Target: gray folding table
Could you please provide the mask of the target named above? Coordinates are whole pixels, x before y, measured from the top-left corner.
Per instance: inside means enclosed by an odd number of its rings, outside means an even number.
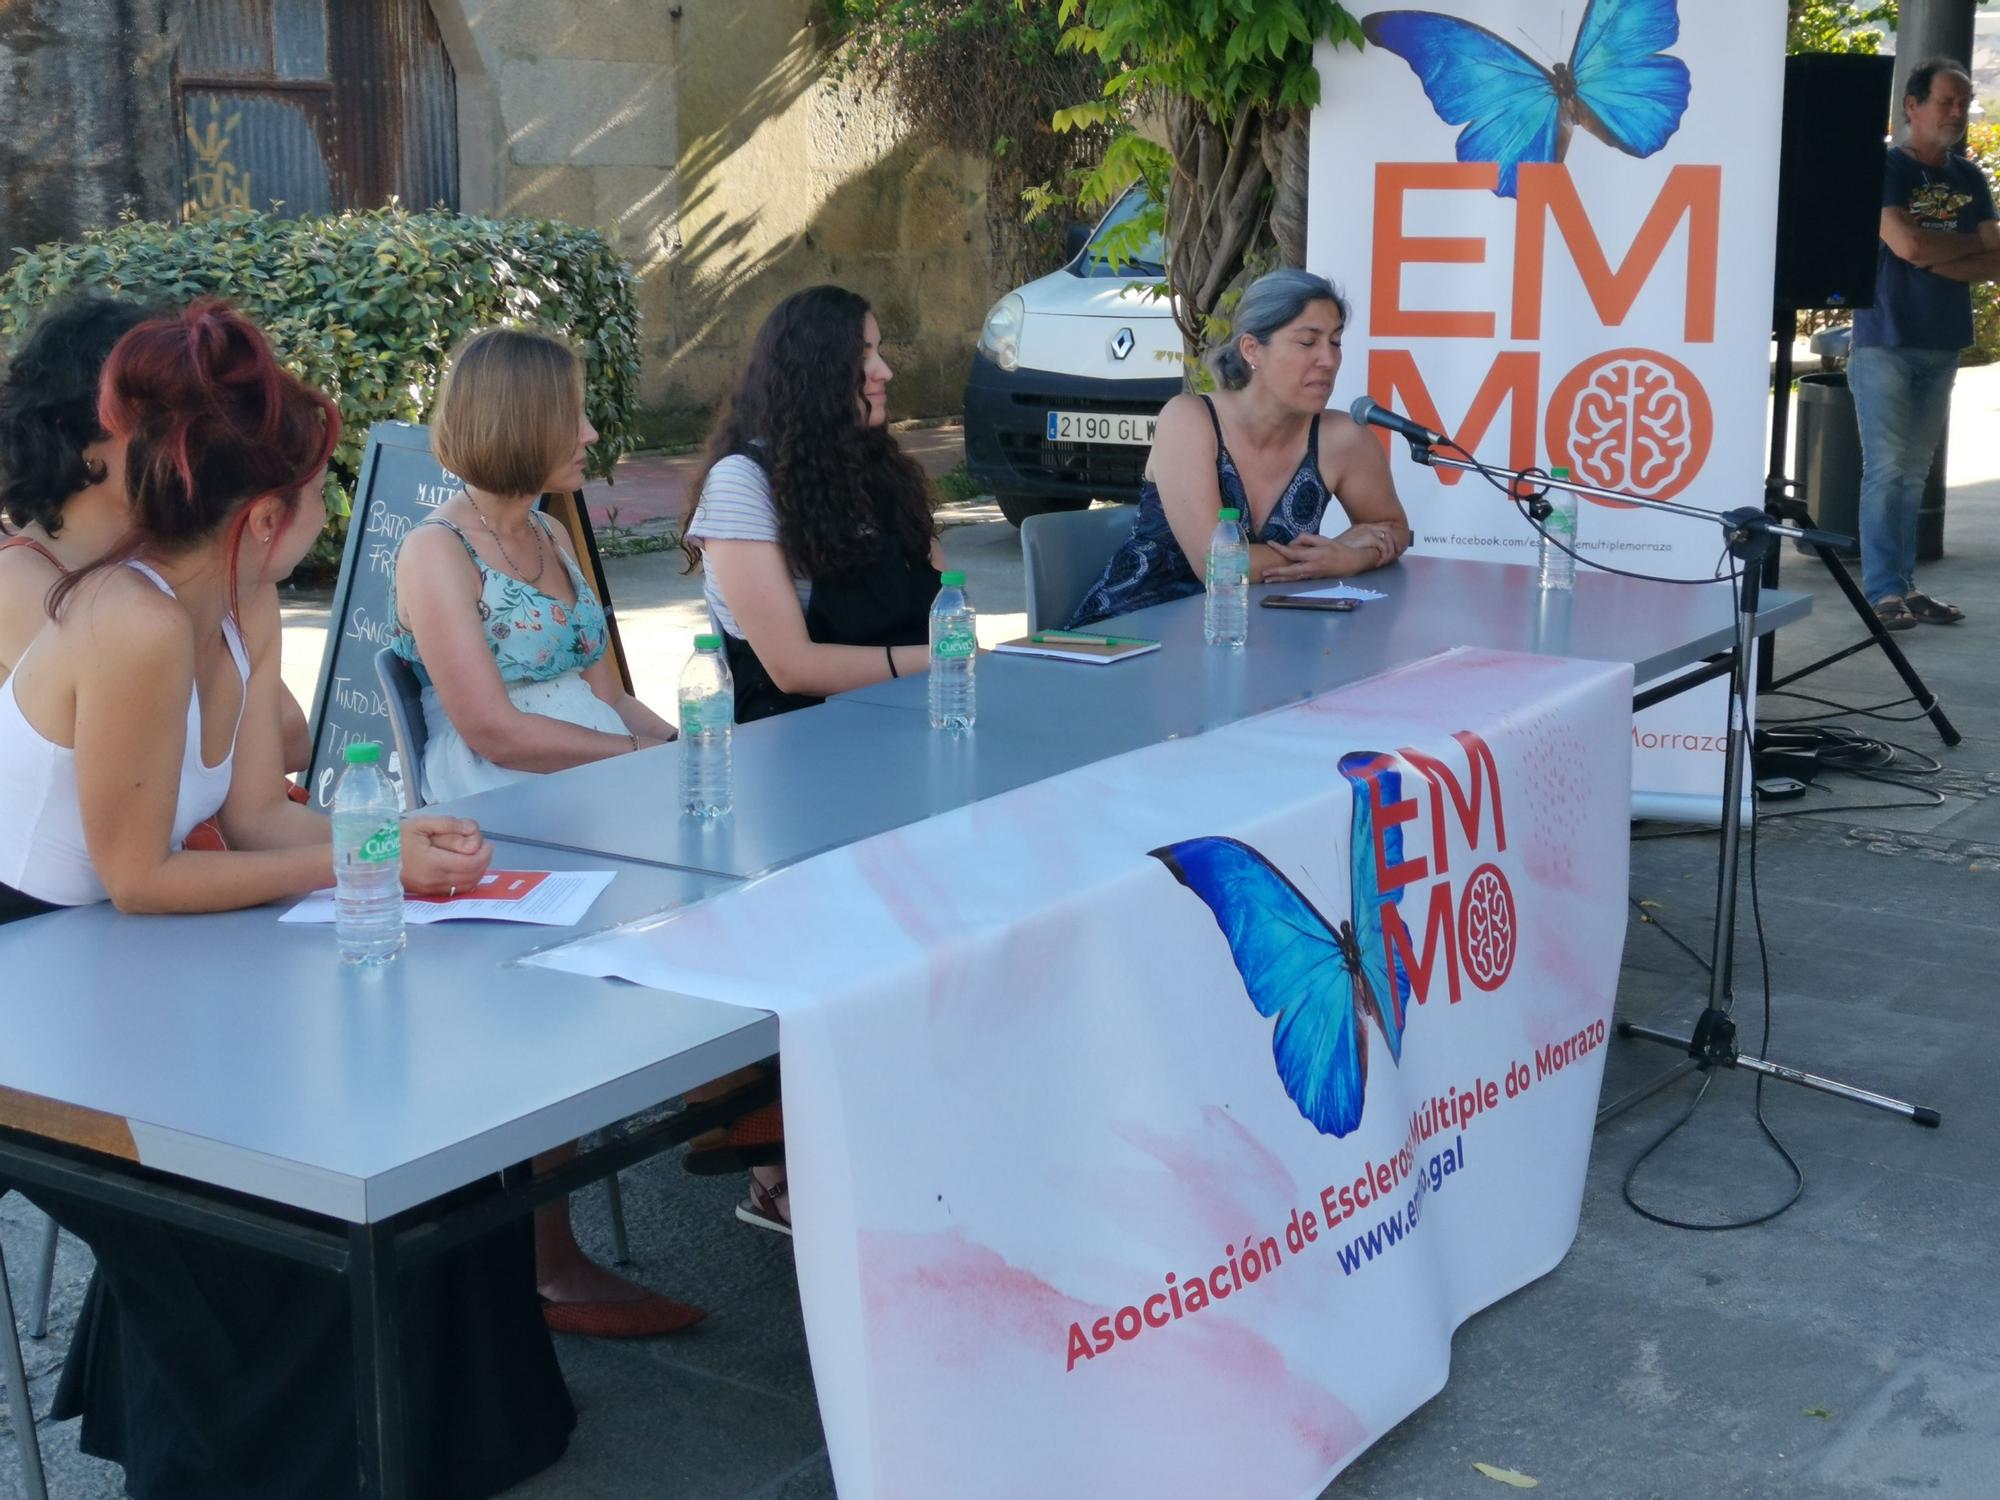
[[[978,724],[967,734],[930,731],[924,677],[906,677],[850,692],[821,705],[740,727],[734,735],[736,811],[727,821],[704,825],[680,817],[676,795],[679,749],[676,743],[517,783],[450,805],[497,834],[558,848],[593,849],[685,870],[749,877],[1135,748],[1198,733],[1372,677],[1461,645],[1634,664],[1637,681],[1670,678],[1634,699],[1640,707],[1725,672],[1736,634],[1730,585],[1677,585],[1585,572],[1573,593],[1543,593],[1531,568],[1408,556],[1398,565],[1353,580],[1386,596],[1345,614],[1260,608],[1256,598],[1316,585],[1254,587],[1250,647],[1226,652],[1204,647],[1199,596],[1108,620],[1095,630],[1159,640],[1162,650],[1105,666],[989,652],[978,660]],[[1771,593],[1758,617],[1761,634],[1805,616],[1809,596]]]
[[[570,932],[468,923],[412,929],[408,953],[381,975],[341,970],[327,929],[280,927],[275,909],[188,918],[127,918],[100,906],[0,927],[0,1177],[48,1183],[345,1273],[354,1289],[357,1384],[366,1493],[405,1495],[394,1279],[399,1261],[434,1252],[708,1125],[697,1109],[439,1219],[425,1204],[776,1051],[776,1022],[769,1014],[509,964]],[[979,725],[969,734],[931,732],[921,677],[890,682],[736,732],[736,813],[717,824],[694,823],[677,812],[675,744],[514,784],[452,805],[502,840],[503,867],[618,869],[586,923],[597,928],[725,890],[735,881],[1147,744],[1220,726],[1464,645],[1634,663],[1640,682],[1681,673],[1640,703],[1716,675],[1736,636],[1731,590],[1582,575],[1572,595],[1542,595],[1529,568],[1410,557],[1356,581],[1388,596],[1345,615],[1253,609],[1249,650],[1223,653],[1203,647],[1199,597],[1105,622],[1106,631],[1161,639],[1162,651],[1105,668],[988,653],[979,662]],[[1758,619],[1765,634],[1809,611],[1808,598],[1771,593]]]
[[[406,953],[375,973],[341,966],[330,927],[279,925],[280,906],[198,917],[130,917],[98,905],[0,926],[0,1180],[50,1186],[345,1274],[353,1291],[357,1394],[366,1494],[404,1495],[397,1267],[442,1249],[707,1127],[710,1112],[698,1108],[617,1140],[560,1172],[530,1181],[515,1168],[537,1154],[624,1119],[777,1051],[776,1019],[767,1013],[511,963],[580,930],[464,921],[410,928]],[[612,868],[618,872],[580,929],[589,931],[713,894],[733,881],[588,855],[502,844],[495,862],[501,868]],[[513,1182],[465,1209],[434,1215],[426,1206],[468,1184],[504,1172]]]

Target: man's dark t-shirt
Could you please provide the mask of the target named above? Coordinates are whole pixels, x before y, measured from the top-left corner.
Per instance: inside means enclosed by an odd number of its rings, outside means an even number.
[[[1959,350],[1973,343],[1970,286],[1913,266],[1894,254],[1885,243],[1879,243],[1875,306],[1855,312],[1853,342],[1856,347],[1902,347],[1938,350]],[[1952,152],[1936,167],[1926,165],[1899,147],[1887,152],[1882,206],[1909,210],[1921,229],[1976,236],[1980,222],[1997,217],[1988,185],[1979,167]]]

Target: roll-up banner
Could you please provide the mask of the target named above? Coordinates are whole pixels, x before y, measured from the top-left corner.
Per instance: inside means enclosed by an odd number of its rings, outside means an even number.
[[[1784,8],[1653,0],[1431,0],[1424,11],[1357,8],[1370,45],[1319,49],[1322,100],[1312,120],[1308,266],[1336,280],[1352,302],[1338,399],[1366,394],[1501,466],[1565,466],[1582,482],[1721,511],[1762,503],[1782,89]],[[1665,701],[1634,721],[1634,811],[1640,815],[1712,819],[1719,810],[1728,692],[1720,680]],[[1391,463],[1421,551],[1535,565],[1538,536],[1507,497],[1478,477],[1418,466],[1396,440]],[[1584,498],[1576,548],[1586,560],[1641,574],[1702,580],[1717,572],[1722,532],[1696,520]]]

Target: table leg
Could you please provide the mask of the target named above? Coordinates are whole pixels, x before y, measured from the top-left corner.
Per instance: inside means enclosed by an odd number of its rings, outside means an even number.
[[[400,1292],[392,1226],[382,1224],[358,1224],[350,1230],[351,1255],[349,1273],[352,1302],[355,1394],[363,1500],[407,1500],[409,1488],[400,1334]]]
[[[29,1500],[48,1500],[26,1375],[16,1332],[15,1316],[4,1255],[0,1255],[0,1383],[5,1385],[25,1493]]]

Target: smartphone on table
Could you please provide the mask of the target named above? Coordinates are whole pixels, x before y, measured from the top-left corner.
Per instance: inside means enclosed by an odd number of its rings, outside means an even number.
[[[1358,601],[1350,598],[1330,598],[1299,594],[1273,594],[1263,596],[1260,603],[1267,608],[1297,609],[1344,613],[1353,612],[1357,607]]]

